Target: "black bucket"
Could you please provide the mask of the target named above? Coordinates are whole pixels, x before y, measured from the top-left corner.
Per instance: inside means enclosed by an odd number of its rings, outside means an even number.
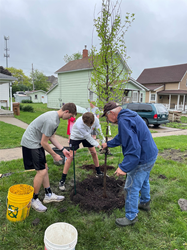
[[[61,155],[59,156],[63,159],[59,161],[54,161],[53,159],[53,161],[55,165],[64,165],[66,160],[66,158],[63,153],[62,151],[55,147],[53,148],[52,148],[55,153],[59,155]],[[64,147],[65,149],[69,151],[70,149],[70,147]]]

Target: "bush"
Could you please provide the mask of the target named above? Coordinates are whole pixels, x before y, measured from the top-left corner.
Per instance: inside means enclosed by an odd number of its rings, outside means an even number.
[[[34,108],[32,106],[28,105],[20,107],[20,111],[21,110],[25,112],[34,112]],[[20,104],[20,106],[21,106],[21,105]]]
[[[32,103],[32,100],[22,100],[21,103]]]

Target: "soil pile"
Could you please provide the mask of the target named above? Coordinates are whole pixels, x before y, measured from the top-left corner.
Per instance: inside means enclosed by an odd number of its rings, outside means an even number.
[[[114,209],[115,208],[123,208],[125,203],[124,192],[124,186],[125,182],[124,178],[120,178],[116,180],[114,177],[106,177],[106,190],[107,198],[103,198],[103,178],[99,178],[91,176],[90,177],[85,179],[84,181],[77,183],[76,188],[76,195],[73,187],[70,196],[71,200],[76,204],[79,204],[81,208],[82,208],[88,211],[97,211],[95,212],[104,211],[110,211]]]
[[[95,165],[93,164],[89,164],[91,165],[82,165],[80,168],[88,170],[92,170],[91,169],[95,171]],[[104,171],[104,169],[105,165],[103,164],[104,165],[100,165],[100,169],[103,173]],[[108,166],[107,164],[107,170],[116,169],[112,166]]]

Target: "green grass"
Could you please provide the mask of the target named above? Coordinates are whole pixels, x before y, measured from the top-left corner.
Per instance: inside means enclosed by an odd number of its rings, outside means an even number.
[[[78,242],[75,250],[137,250],[156,250],[160,249],[171,250],[178,249],[182,250],[187,248],[184,244],[187,243],[187,212],[181,212],[178,203],[179,198],[187,199],[187,168],[185,164],[165,159],[159,156],[153,169],[150,176],[151,192],[151,211],[147,213],[140,211],[138,217],[139,221],[132,227],[122,228],[115,226],[115,219],[119,217],[124,217],[125,213],[124,209],[120,209],[113,210],[111,214],[102,212],[98,213],[92,212],[87,212],[74,205],[70,200],[68,190],[64,194],[66,198],[63,202],[56,204],[47,204],[48,210],[46,213],[38,213],[31,209],[29,217],[22,222],[14,223],[6,219],[6,199],[9,187],[15,184],[23,183],[32,185],[35,172],[24,172],[22,159],[0,163],[1,167],[1,173],[15,172],[11,176],[0,179],[0,191],[1,195],[0,200],[0,245],[2,250],[23,250],[27,249],[40,250],[44,249],[43,239],[46,228],[53,223],[58,222],[66,222],[71,224],[77,228],[78,232]],[[171,148],[176,149],[186,150],[186,146],[187,136],[170,136],[172,137],[155,138],[155,142],[160,150]],[[93,174],[92,171],[80,170],[79,166],[93,163],[86,149],[82,149],[77,152],[75,160],[76,166],[76,179],[83,180],[89,174]],[[62,173],[63,167],[54,165],[52,157],[48,154],[47,158],[51,187],[53,191],[59,194],[58,183]],[[120,147],[111,149],[114,156],[108,158],[108,165],[112,165],[117,168],[118,163],[122,161],[123,157],[120,152]],[[73,167],[71,167],[67,177],[67,183],[73,179]],[[35,218],[39,218],[40,222],[37,226],[33,226],[32,222]],[[99,155],[100,164],[104,164],[104,155]],[[38,197],[42,200],[44,193],[43,187]],[[165,175],[166,179],[157,178],[160,174]],[[67,208],[63,213],[58,212],[60,208]],[[108,174],[112,175],[114,171],[109,171]]]
[[[187,117],[185,116],[181,116],[181,122],[183,123],[187,123]]]
[[[0,144],[0,149],[13,148],[18,147],[20,146],[21,138],[25,130],[22,128],[0,121],[0,139],[1,137]]]

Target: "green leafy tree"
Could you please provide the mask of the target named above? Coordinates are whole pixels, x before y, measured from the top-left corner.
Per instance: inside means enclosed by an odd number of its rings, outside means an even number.
[[[67,63],[74,60],[81,59],[82,59],[82,54],[80,52],[76,52],[78,53],[75,53],[70,56],[67,55],[67,53],[64,57],[64,61]],[[88,50],[88,56],[92,55],[91,54],[90,50],[89,52]]]
[[[7,68],[7,69],[10,73],[11,71],[12,76],[18,79],[17,80],[17,81],[14,82],[14,85],[17,85],[22,84],[29,87],[31,86],[31,79],[27,76],[24,74],[22,69],[17,69],[13,67]]]
[[[24,74],[22,69],[17,69],[13,67],[7,68],[7,69],[10,73],[11,71],[12,76],[16,78],[17,78],[17,80],[13,82],[12,89],[12,94],[16,93],[18,91],[25,91],[32,90],[32,87],[31,78],[30,78]]]
[[[67,63],[74,60],[81,59],[82,58],[82,54],[80,52],[76,52],[78,53],[75,53],[71,55],[70,56],[66,54],[64,57],[64,61]]]
[[[94,25],[100,42],[99,51],[92,44],[91,58],[90,62],[91,62],[93,66],[93,70],[91,76],[90,90],[94,92],[97,96],[96,106],[103,109],[104,105],[109,101],[116,101],[121,102],[124,94],[124,83],[129,79],[129,74],[126,70],[126,64],[124,60],[127,60],[125,43],[124,36],[129,27],[134,19],[134,14],[126,13],[125,20],[123,24],[122,22],[120,14],[120,5],[118,1],[114,4],[109,0],[102,0],[102,8],[100,14],[94,21]],[[103,196],[106,197],[106,174],[107,156],[105,153],[104,187],[104,192]],[[106,143],[108,140],[108,121],[105,125],[106,131],[105,135],[106,137]]]
[[[34,90],[40,90],[47,91],[49,88],[51,84],[51,83],[47,81],[47,77],[41,72],[36,69],[35,71],[34,69],[33,73],[32,71],[30,75],[33,80],[34,86]]]

